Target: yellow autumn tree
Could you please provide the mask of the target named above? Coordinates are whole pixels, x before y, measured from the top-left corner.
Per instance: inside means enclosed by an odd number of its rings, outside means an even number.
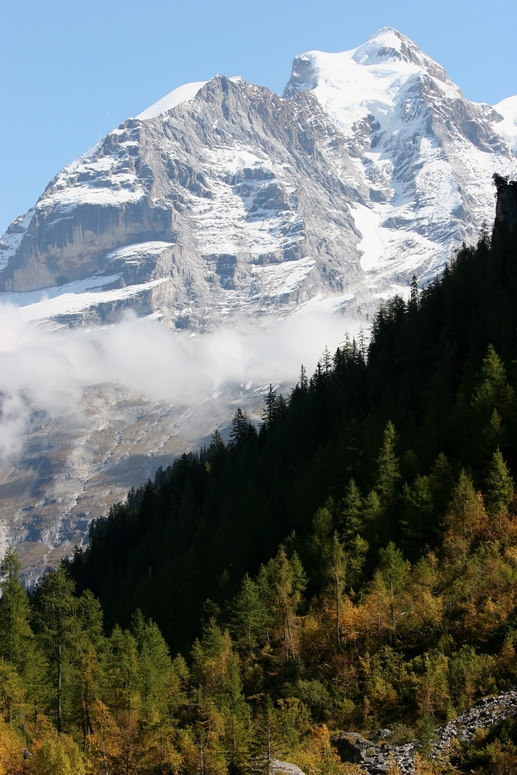
[[[365,770],[357,765],[341,762],[336,750],[331,743],[329,730],[326,724],[313,728],[309,741],[303,750],[298,752],[292,759],[303,771],[307,775],[366,775]]]
[[[23,744],[21,740],[18,736],[12,729],[10,725],[5,723],[0,715],[0,775],[17,775],[22,772],[23,754]]]
[[[45,739],[41,744],[36,747],[33,755],[29,761],[29,772],[33,775],[86,775],[84,758],[74,740],[66,734],[56,734]]]

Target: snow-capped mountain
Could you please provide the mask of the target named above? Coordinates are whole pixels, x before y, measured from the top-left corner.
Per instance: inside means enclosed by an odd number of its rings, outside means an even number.
[[[56,176],[31,210],[13,221],[0,240],[0,301],[18,304],[23,321],[45,322],[44,330],[114,322],[125,307],[162,320],[172,329],[187,329],[192,334],[237,327],[242,319],[257,327],[273,317],[299,316],[306,310],[342,311],[365,322],[381,300],[407,289],[414,273],[422,286],[438,275],[458,244],[475,241],[483,223],[493,222],[495,203],[492,174],[517,176],[517,95],[492,106],[469,102],[437,63],[397,30],[384,28],[355,50],[333,54],[311,51],[296,58],[283,97],[238,78],[216,77],[180,87],[115,130]],[[56,412],[49,418],[39,412],[25,429],[26,443],[20,460],[0,464],[0,538],[19,541],[23,563],[36,573],[82,540],[89,521],[175,456],[224,422],[235,403],[257,409],[267,385],[244,383],[233,390],[209,392],[197,405],[145,398],[103,376],[104,383],[84,382],[79,416]],[[26,389],[18,388],[19,405],[30,402]],[[2,401],[11,388],[0,385]],[[296,378],[288,372],[278,380]]]
[[[350,314],[366,314],[382,299],[407,286],[414,272],[422,284],[437,275],[459,242],[475,240],[483,221],[492,222],[494,210],[492,173],[517,173],[517,97],[493,107],[469,102],[440,66],[397,31],[386,27],[355,50],[336,54],[310,52],[296,58],[283,98],[237,78],[217,77],[181,87],[109,134],[100,144],[57,174],[30,213],[13,221],[1,243],[0,288],[23,304],[21,293],[51,288],[56,302],[44,311],[65,321],[109,319],[109,314],[129,304],[144,313],[158,312],[173,326],[204,330],[234,314],[263,315],[273,310],[287,313],[312,299],[331,298]]]

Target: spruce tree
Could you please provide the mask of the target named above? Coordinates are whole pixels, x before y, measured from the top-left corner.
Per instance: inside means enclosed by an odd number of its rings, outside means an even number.
[[[240,591],[234,599],[232,607],[232,621],[231,632],[241,653],[245,652],[251,661],[257,657],[257,650],[261,643],[265,642],[267,627],[270,622],[270,617],[260,589],[259,585],[246,574],[241,585]]]
[[[284,751],[278,710],[275,707],[270,695],[266,695],[261,705],[254,725],[255,731],[253,749],[253,762],[254,768],[260,773],[264,775],[273,775],[275,768],[275,761],[281,757]]]
[[[512,498],[515,484],[502,455],[499,446],[493,455],[485,482],[485,501],[489,516],[494,519],[499,519],[503,514],[507,513],[509,504]]]
[[[77,620],[75,616],[77,609],[77,600],[74,595],[75,585],[63,564],[46,574],[36,591],[36,621],[38,629],[38,639],[41,643],[54,674],[53,678],[57,726],[59,732],[63,732],[63,696],[66,688],[65,675],[73,657],[73,651],[77,633]]]
[[[466,558],[473,539],[485,523],[486,515],[483,502],[476,492],[471,477],[462,468],[456,485],[453,489],[445,520],[445,526],[448,530],[449,534],[446,544],[448,550],[454,555],[459,554]]]
[[[426,476],[417,476],[415,480],[410,484],[405,483],[403,489],[403,511],[402,528],[404,537],[410,548],[415,549],[417,553],[421,551],[427,543],[430,537],[430,517],[433,512],[433,502],[430,478]]]
[[[271,383],[270,385],[265,400],[265,404],[262,416],[262,428],[267,431],[271,428],[277,416],[278,412],[279,400],[275,390],[273,388]]]
[[[21,566],[15,550],[9,546],[6,551],[0,567],[1,580],[0,585],[1,594],[0,603],[0,655],[9,665],[15,667],[23,676],[27,662],[31,657],[33,634],[29,624],[30,616],[30,608],[28,596],[19,579],[19,574]]]
[[[238,407],[232,420],[232,426],[230,434],[230,442],[232,447],[236,452],[245,442],[256,438],[257,434],[255,428],[249,419],[248,415],[239,408]]]
[[[393,542],[390,542],[387,547],[379,551],[379,572],[384,582],[389,593],[390,607],[393,634],[396,630],[396,625],[394,603],[396,596],[402,591],[408,580],[409,568],[409,563],[405,560],[401,551],[397,548]]]
[[[341,649],[341,618],[342,600],[345,586],[347,571],[347,558],[344,547],[336,531],[334,531],[327,553],[325,565],[325,574],[327,578],[329,596],[332,601],[332,605],[334,610],[335,624],[335,650],[337,654]]]
[[[172,664],[168,648],[161,633],[155,623],[151,620],[146,620],[138,609],[131,620],[131,631],[136,640],[138,658],[137,662],[138,684],[143,710],[147,717],[152,718],[160,709],[163,716],[166,712],[167,704],[168,685],[172,670]]]
[[[346,542],[349,541],[362,531],[364,526],[363,522],[362,501],[361,494],[353,478],[351,478],[347,486],[344,497],[339,503],[338,512],[338,521],[341,538]]]
[[[390,503],[394,496],[397,484],[400,479],[399,461],[396,453],[396,449],[398,438],[393,423],[389,420],[384,431],[383,440],[377,460],[378,467],[378,471],[376,483],[376,489],[381,499],[385,503]]]
[[[274,637],[280,648],[280,661],[287,663],[295,659],[298,653],[297,633],[298,623],[297,611],[307,582],[303,568],[296,553],[289,559],[284,548],[280,547],[277,553],[262,570],[258,580],[266,590],[268,606],[273,623]]]

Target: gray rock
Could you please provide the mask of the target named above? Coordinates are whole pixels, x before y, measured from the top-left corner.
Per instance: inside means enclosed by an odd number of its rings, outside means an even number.
[[[392,746],[386,743],[378,744],[379,740],[388,738],[390,730],[381,730],[372,736],[372,740],[367,740],[357,733],[348,733],[335,738],[331,741],[342,761],[360,764],[371,775],[384,775],[389,770],[391,757],[397,763],[403,775],[413,775],[415,767],[415,743],[411,742],[400,746]],[[467,711],[438,729],[438,738],[432,750],[431,759],[447,757],[452,742],[457,739],[463,742],[470,742],[478,729],[487,729],[510,716],[517,716],[517,691],[508,691],[496,696],[483,699]]]
[[[303,771],[295,764],[278,760],[273,760],[271,768],[272,772],[276,775],[304,775]]]

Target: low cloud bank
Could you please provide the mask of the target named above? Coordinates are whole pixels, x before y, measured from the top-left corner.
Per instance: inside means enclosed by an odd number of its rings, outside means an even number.
[[[259,384],[296,380],[302,363],[311,374],[326,345],[332,353],[347,334],[358,336],[359,322],[319,311],[294,315],[284,319],[271,319],[260,328],[243,320],[238,326],[223,326],[209,334],[197,335],[169,330],[157,320],[137,317],[130,311],[115,325],[86,330],[80,329],[50,330],[24,320],[17,306],[10,304],[0,304],[0,460],[14,462],[22,453],[31,420],[35,417],[81,416],[81,398],[86,387],[109,382],[115,383],[133,393],[170,404],[195,405],[214,393],[226,383]]]

